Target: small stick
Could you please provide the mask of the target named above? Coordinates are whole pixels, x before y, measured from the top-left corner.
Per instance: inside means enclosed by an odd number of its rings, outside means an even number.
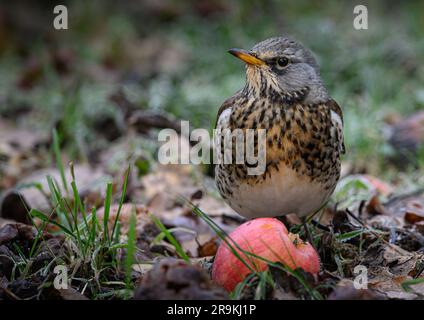
[[[386,202],[383,204],[386,206],[392,204],[393,202],[409,198],[409,197],[418,196],[423,193],[424,193],[424,188],[420,188],[411,192],[396,196],[390,199]]]
[[[307,218],[306,219],[305,217],[301,219],[303,220],[302,223],[303,227],[305,231],[307,238],[309,242],[314,248],[315,250],[315,246],[314,246],[312,237],[308,227],[307,224],[308,223]]]
[[[367,225],[354,215],[353,214],[349,209],[346,209],[346,211],[350,217],[351,217],[365,228],[372,234],[380,240],[398,253],[400,254],[404,254],[402,252],[398,250],[397,246],[393,246],[392,244],[387,241],[377,233],[375,232]]]

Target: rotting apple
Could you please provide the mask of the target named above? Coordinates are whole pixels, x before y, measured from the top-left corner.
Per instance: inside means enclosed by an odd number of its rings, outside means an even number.
[[[391,185],[374,176],[366,174],[359,176],[364,179],[367,184],[371,186],[372,190],[373,189],[380,194],[384,196],[387,196],[394,192],[394,187]]]
[[[224,240],[218,249],[212,269],[212,279],[224,288],[229,292],[233,291],[237,285],[249,274],[254,270],[258,272],[265,271],[268,267],[266,262],[245,253],[236,248],[233,243],[237,243],[238,247],[245,251],[273,262],[279,262],[291,269],[301,268],[305,271],[316,275],[320,269],[320,262],[319,257],[315,249],[308,243],[301,240],[297,234],[290,233],[282,222],[275,218],[258,218],[244,223],[229,234],[229,242],[232,248],[236,250],[238,254],[251,268],[250,270],[232,251]]]

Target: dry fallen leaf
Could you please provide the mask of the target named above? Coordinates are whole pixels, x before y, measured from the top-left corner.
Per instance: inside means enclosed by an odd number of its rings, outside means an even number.
[[[389,203],[385,205],[385,207],[389,214],[400,217],[404,218],[406,222],[413,224],[420,221],[424,221],[424,196],[420,195],[412,195],[404,197],[396,198],[389,201]]]
[[[18,180],[24,175],[28,174],[34,170],[44,166],[49,155],[46,151],[49,144],[48,136],[38,131],[25,128],[20,128],[16,127],[10,123],[0,119],[0,190],[13,187]]]
[[[370,288],[374,289],[390,298],[403,299],[414,299],[418,298],[420,293],[406,292],[402,286],[405,281],[411,280],[419,264],[423,261],[424,255],[421,253],[413,252],[409,252],[395,245],[387,245],[383,244],[378,247],[370,248],[365,255],[361,264],[368,267],[368,275],[369,279],[368,283]],[[420,286],[417,290],[421,290]]]
[[[328,300],[382,300],[386,299],[386,296],[380,293],[375,290],[367,289],[357,289],[355,288],[352,280],[347,279],[343,279],[339,281],[334,289],[328,297]]]
[[[169,258],[163,259],[154,266],[143,278],[140,285],[136,290],[134,295],[134,299],[147,299],[160,300],[158,299],[190,300],[197,299],[195,300],[226,299],[227,295],[224,290],[213,284],[206,272],[198,266],[185,263],[184,261]]]
[[[62,300],[89,300],[89,299],[78,291],[71,287],[67,289],[61,289],[57,290],[57,292],[59,296]]]
[[[420,215],[414,212],[405,212],[405,220],[409,223],[414,224],[418,222],[424,221],[424,215]]]
[[[61,179],[59,170],[52,168],[45,169],[37,170],[21,179],[19,181],[20,188],[14,188],[5,191],[3,196],[0,200],[0,216],[4,218],[15,220],[19,222],[28,223],[29,221],[27,213],[30,209],[34,208],[48,214],[50,213],[52,209],[49,198],[50,194],[47,180],[47,176],[58,182],[62,189]],[[82,199],[89,198],[95,193],[98,198],[97,202],[103,201],[104,188],[108,176],[103,173],[100,169],[94,169],[87,165],[76,165],[74,168],[78,190]],[[71,175],[68,169],[65,173],[66,181],[71,182]]]
[[[215,236],[208,241],[202,244],[198,247],[198,256],[201,257],[214,256],[216,253],[218,248],[217,239]]]
[[[136,217],[136,224],[137,232],[142,233],[147,225],[153,223],[149,216],[149,210],[144,206],[140,204],[124,203],[122,206],[121,211],[119,217],[119,222],[121,226],[121,230],[122,234],[127,234],[129,226],[130,219],[133,213]],[[119,207],[118,203],[110,206],[109,221],[108,226],[110,230],[113,228],[116,217],[118,212]],[[104,215],[104,207],[97,209],[97,218],[99,221],[103,221]]]

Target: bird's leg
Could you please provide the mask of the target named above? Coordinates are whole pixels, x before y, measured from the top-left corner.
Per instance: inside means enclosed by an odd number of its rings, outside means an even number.
[[[308,221],[307,217],[302,217],[302,224],[305,231],[306,238],[307,238],[309,243],[315,248],[313,242],[312,236],[308,227]]]
[[[309,221],[310,222],[319,228],[326,231],[330,231],[331,230],[327,227],[312,219],[327,205],[328,201],[327,201],[319,208],[313,213],[308,216],[302,217],[302,223],[307,237],[309,242],[313,246],[312,238],[309,230],[307,225]]]
[[[287,225],[287,221],[286,216],[282,215],[280,216],[279,216],[274,217],[285,225]]]
[[[295,216],[288,218],[288,215],[283,215],[279,216],[276,216],[275,218],[282,222],[286,227],[290,227],[290,231],[294,233],[298,233],[301,229],[302,225],[302,221],[296,216]]]
[[[324,231],[329,232],[331,231],[329,227],[324,225],[317,221],[313,219],[312,218],[311,222],[314,226]]]

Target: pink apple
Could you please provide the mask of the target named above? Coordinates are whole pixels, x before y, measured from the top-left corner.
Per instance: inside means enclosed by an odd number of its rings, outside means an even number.
[[[320,263],[318,254],[310,244],[301,240],[297,235],[288,232],[284,224],[275,218],[259,218],[243,223],[228,236],[234,241],[229,240],[232,247],[234,248],[233,241],[237,243],[240,248],[273,262],[279,262],[291,269],[301,268],[305,271],[316,275],[320,269]],[[218,249],[212,269],[212,279],[218,284],[230,292],[234,290],[237,284],[241,282],[251,272],[247,266],[234,255],[228,245],[223,241]],[[265,271],[268,267],[266,262],[237,250],[238,254],[249,264],[253,270],[260,271]]]

